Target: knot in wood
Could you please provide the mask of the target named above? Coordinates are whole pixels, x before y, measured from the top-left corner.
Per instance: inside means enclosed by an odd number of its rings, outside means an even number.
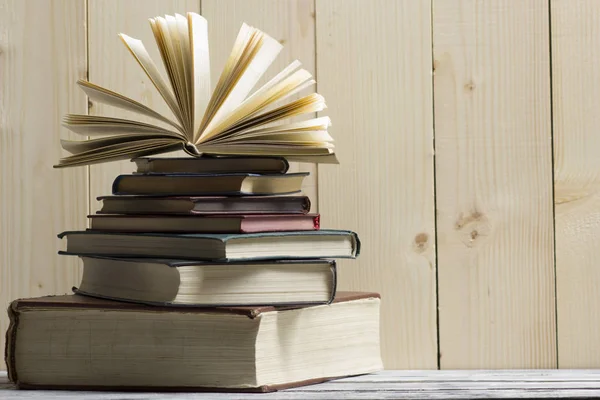
[[[429,236],[425,233],[420,233],[415,236],[415,237],[413,245],[414,250],[418,253],[422,253],[427,249],[428,245]]]
[[[475,83],[471,80],[465,84],[464,87],[467,92],[470,92],[474,91],[475,87],[476,87]]]
[[[455,224],[455,228],[458,232],[461,241],[468,247],[472,247],[481,242],[483,237],[489,236],[491,229],[491,225],[489,220],[485,215],[478,211],[474,211],[466,215],[461,213]]]

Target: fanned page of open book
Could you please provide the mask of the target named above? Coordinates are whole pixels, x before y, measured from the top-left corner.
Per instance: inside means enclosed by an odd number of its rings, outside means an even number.
[[[165,79],[142,42],[123,33],[119,34],[121,40],[157,89],[173,114],[163,115],[141,103],[112,90],[81,80],[77,83],[92,100],[152,118],[165,125],[162,126],[133,120],[91,115],[68,114],[63,119],[63,125],[71,131],[91,138],[78,141],[62,140],[61,144],[71,155],[61,159],[57,167],[84,165],[163,153],[183,148],[188,154],[282,156],[294,161],[325,163],[337,163],[332,136],[327,132],[331,122],[328,117],[310,118],[300,122],[281,122],[290,118],[319,112],[326,108],[325,99],[315,92],[289,102],[289,97],[308,88],[316,82],[309,72],[296,59],[261,87],[255,90],[256,84],[283,49],[280,43],[261,31],[246,24],[242,25],[216,85],[212,88],[210,78],[208,23],[203,17],[195,13],[187,13],[187,17],[180,15],[150,18],[149,22],[167,75]]]

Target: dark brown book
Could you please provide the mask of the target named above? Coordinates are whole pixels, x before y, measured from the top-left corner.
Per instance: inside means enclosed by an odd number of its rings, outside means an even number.
[[[293,213],[306,214],[312,209],[310,199],[306,196],[204,196],[200,197],[154,196],[101,196],[96,199],[102,202],[102,206],[98,213],[105,214],[228,214],[289,214]]]
[[[136,163],[137,173],[243,173],[266,174],[282,174],[287,172],[289,168],[289,164],[285,158],[277,157],[247,157],[243,156],[221,157],[214,157],[203,156],[195,158],[187,157],[142,157],[131,160]]]
[[[152,195],[185,196],[202,196],[207,195],[211,196],[254,195],[280,195],[300,193],[304,178],[310,174],[307,172],[271,175],[244,174],[125,174],[117,176],[113,182],[112,189],[112,195]]]
[[[123,215],[97,214],[88,216],[91,222],[90,227],[93,230],[119,232],[160,232],[183,233],[251,233],[283,231],[300,231],[319,230],[319,214],[280,214],[216,215],[199,215],[195,214],[182,216],[178,215]]]
[[[338,292],[332,304],[308,307],[210,308],[189,308],[177,309],[112,301],[77,295],[54,296],[15,300],[9,305],[10,324],[7,333],[5,358],[9,379],[21,389],[227,391],[250,391],[267,392],[321,382],[337,378],[374,372],[383,369],[380,353],[380,296],[376,293]]]

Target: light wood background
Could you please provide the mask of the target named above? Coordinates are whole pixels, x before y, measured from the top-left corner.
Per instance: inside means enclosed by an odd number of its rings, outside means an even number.
[[[296,58],[317,78],[317,91],[325,96],[334,136],[341,165],[294,164],[292,169],[312,172],[304,188],[321,215],[323,227],[357,230],[364,249],[359,259],[340,261],[340,288],[379,291],[382,296],[382,336],[384,364],[388,369],[511,368],[600,368],[600,266],[600,2],[591,0],[190,0],[0,0],[0,307],[15,298],[69,292],[80,276],[77,260],[56,255],[62,244],[55,236],[61,231],[86,228],[86,215],[99,207],[95,197],[108,193],[115,175],[133,170],[131,161],[61,170],[51,168],[62,154],[59,139],[70,136],[60,125],[61,115],[70,112],[125,114],[88,101],[74,83],[81,77],[124,93],[151,106],[166,109],[161,99],[117,37],[119,31],[143,40],[152,55],[159,59],[147,19],[158,15],[196,11],[208,18],[212,71],[217,77],[242,21],[258,27],[285,44],[268,77]],[[1,315],[0,330],[6,331],[7,318]]]

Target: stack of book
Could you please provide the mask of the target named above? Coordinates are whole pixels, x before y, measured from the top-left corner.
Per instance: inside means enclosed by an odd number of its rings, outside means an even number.
[[[377,293],[336,291],[336,258],[356,258],[361,250],[358,235],[351,231],[323,229],[300,188],[308,173],[289,173],[289,160],[337,164],[327,116],[298,121],[294,118],[324,110],[324,98],[316,93],[289,100],[315,82],[296,60],[252,93],[253,88],[281,50],[281,43],[255,28],[243,24],[215,88],[211,89],[207,23],[198,13],[151,18],[150,25],[169,79],[165,81],[141,41],[120,33],[120,38],[168,105],[173,116],[164,115],[124,95],[83,80],[78,82],[90,100],[138,114],[145,121],[92,115],[66,115],[64,127],[87,138],[79,141],[61,140],[62,147],[72,155],[60,159],[57,168],[74,167],[131,158],[138,167],[134,173],[115,177],[111,195],[102,197],[102,207],[90,216],[89,229],[60,233],[65,255],[82,258],[83,276],[74,294],[15,300],[9,307],[10,320],[5,356],[10,379],[22,388],[217,390],[267,391],[381,370],[379,326],[380,299]],[[183,149],[188,158],[155,157]]]
[[[101,197],[102,206],[91,218],[89,230],[64,232],[59,236],[67,241],[65,254],[83,259],[83,277],[74,295],[18,300],[12,304],[7,358],[10,375],[21,387],[134,388],[168,388],[202,390],[251,390],[268,391],[381,370],[379,334],[379,294],[336,291],[336,258],[354,258],[360,253],[360,240],[355,232],[320,229],[318,214],[310,213],[310,199],[301,193],[301,183],[308,173],[289,173],[285,158],[267,157],[136,158],[137,172],[115,177],[112,195]]]

